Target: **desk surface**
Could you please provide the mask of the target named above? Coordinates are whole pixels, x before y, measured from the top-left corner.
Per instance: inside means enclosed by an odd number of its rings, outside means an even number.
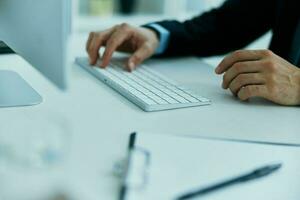
[[[29,107],[0,109],[0,122],[6,125],[0,127],[0,133],[9,132],[10,127],[23,127],[25,119],[33,117],[35,123],[41,125],[46,122],[53,123],[59,120],[71,129],[70,147],[65,161],[60,165],[49,170],[32,171],[13,167],[2,174],[0,185],[1,191],[18,191],[17,196],[13,196],[9,199],[17,200],[25,195],[36,194],[36,185],[40,192],[50,188],[54,189],[62,185],[66,191],[70,191],[78,199],[92,200],[101,199],[116,199],[119,183],[119,179],[113,176],[112,170],[114,163],[125,156],[129,133],[134,131],[154,133],[165,133],[227,138],[234,139],[280,143],[300,144],[300,125],[299,121],[300,111],[299,107],[285,107],[276,105],[266,101],[256,99],[248,102],[241,102],[236,99],[227,91],[221,89],[221,77],[214,75],[212,67],[195,58],[187,58],[164,60],[151,60],[147,62],[153,68],[187,86],[212,100],[212,105],[200,107],[150,113],[146,113],[77,66],[72,65],[69,90],[62,92],[57,89],[38,72],[17,55],[6,55],[0,57],[0,69],[10,69],[16,71],[36,89],[44,97],[44,102],[37,106]],[[78,36],[73,53],[74,57],[85,55],[84,49],[85,36]],[[26,187],[15,180],[26,180]],[[24,134],[32,127],[24,127],[24,132],[19,134]],[[55,120],[51,121],[54,115]]]

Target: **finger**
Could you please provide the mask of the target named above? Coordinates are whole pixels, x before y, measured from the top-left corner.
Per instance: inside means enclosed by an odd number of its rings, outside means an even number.
[[[152,48],[148,45],[146,44],[141,47],[129,58],[128,62],[127,67],[129,71],[133,71],[136,67],[138,65],[142,63],[143,61],[152,56],[153,52]]]
[[[238,93],[238,98],[243,101],[245,101],[249,99],[249,98],[256,97],[260,97],[268,99],[268,93],[266,85],[248,85],[250,86],[242,87]]]
[[[94,31],[93,33],[92,31],[89,35],[89,36],[86,46],[86,50],[89,56],[90,65],[92,63],[92,59],[91,46],[93,39],[95,35]]]
[[[107,39],[108,39],[110,32],[106,32],[108,33],[94,33],[90,42],[90,44],[88,48],[88,52],[90,60],[90,64],[93,65],[95,65],[99,56],[99,50],[104,44]]]
[[[87,51],[89,55],[91,65],[95,65],[99,56],[99,50],[103,45],[104,47],[105,43],[109,37],[118,27],[119,26],[116,26],[112,28],[102,32],[91,32],[87,43]]]
[[[94,35],[94,32],[91,32],[89,35],[86,45],[86,51],[88,52],[92,39]]]
[[[233,79],[234,79],[239,75],[245,73],[255,73],[260,72],[263,70],[262,67],[262,63],[259,62],[261,61],[248,61],[244,62],[238,62],[234,64],[233,65],[225,74],[224,73],[222,86],[224,89],[228,89],[229,86]]]
[[[95,65],[97,61],[97,60],[99,57],[99,50],[101,47],[104,41],[104,39],[100,37],[94,35],[94,36],[91,40],[90,45],[88,51],[89,56],[90,60],[90,65]]]
[[[120,45],[122,45],[125,41],[131,37],[132,33],[129,31],[127,32],[122,29],[118,29],[120,30],[115,31],[108,40],[106,44],[106,48],[104,53],[102,59],[101,67],[107,67],[111,59],[113,54],[117,49]]]
[[[234,63],[238,62],[249,61],[253,61],[258,60],[263,58],[264,56],[263,50],[238,50],[240,51],[235,51],[235,52],[225,57],[221,63],[218,66],[215,71],[217,74],[221,74],[228,70]]]
[[[265,80],[262,75],[263,74],[255,73],[251,73],[249,74],[241,74],[236,77],[231,83],[229,87],[231,91],[236,96],[241,89],[241,88],[245,87],[249,85],[261,85],[265,84]]]

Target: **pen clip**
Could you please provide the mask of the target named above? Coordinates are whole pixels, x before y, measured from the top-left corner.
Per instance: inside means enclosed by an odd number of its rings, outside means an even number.
[[[150,158],[150,154],[148,150],[141,148],[137,147],[135,148],[130,150],[129,152],[129,156],[127,162],[126,173],[125,175],[123,184],[129,189],[139,190],[143,189],[147,185],[149,176]]]

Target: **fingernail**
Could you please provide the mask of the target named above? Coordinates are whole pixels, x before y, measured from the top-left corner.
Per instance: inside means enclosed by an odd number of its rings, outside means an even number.
[[[128,67],[129,65],[130,70],[133,71],[135,67],[135,64],[131,61],[130,60]]]
[[[227,89],[224,83],[222,83],[222,87],[223,89]]]
[[[101,68],[105,68],[105,66],[103,62],[101,62],[100,67]]]

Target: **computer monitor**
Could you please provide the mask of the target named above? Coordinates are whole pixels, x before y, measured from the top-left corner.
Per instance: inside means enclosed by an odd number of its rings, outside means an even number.
[[[69,35],[71,31],[71,0],[0,0],[0,40],[2,40],[15,52],[21,56],[37,69],[45,76],[61,89],[65,89],[67,85],[68,57]],[[10,90],[8,95],[12,95],[10,98],[3,97],[6,92],[0,91],[0,102],[1,100],[1,94],[4,99],[6,99],[6,104],[13,95]],[[5,89],[5,87],[0,88]]]

